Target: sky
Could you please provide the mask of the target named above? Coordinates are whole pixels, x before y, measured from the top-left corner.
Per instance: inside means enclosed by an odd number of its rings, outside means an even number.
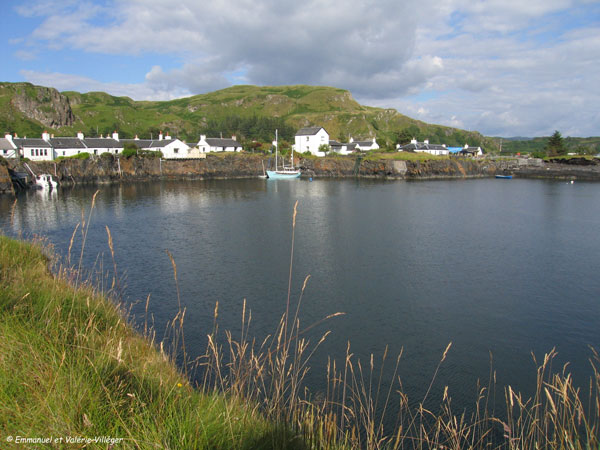
[[[349,90],[360,104],[397,109],[400,113],[428,122],[477,131],[489,136],[547,136],[558,130],[565,136],[600,136],[600,0],[302,0],[34,0],[2,1],[0,50],[4,58],[0,68],[0,81],[24,81],[61,90],[101,91],[138,100],[166,100],[209,92],[237,84],[331,86]]]

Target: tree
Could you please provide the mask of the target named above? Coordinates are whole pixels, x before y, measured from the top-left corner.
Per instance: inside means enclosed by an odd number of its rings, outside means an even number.
[[[326,156],[331,149],[331,147],[327,144],[322,144],[318,147],[318,151],[321,152],[323,152]]]
[[[549,139],[546,146],[546,149],[549,155],[563,155],[567,153],[567,149],[564,144],[562,136],[560,132],[556,130],[553,134]]]

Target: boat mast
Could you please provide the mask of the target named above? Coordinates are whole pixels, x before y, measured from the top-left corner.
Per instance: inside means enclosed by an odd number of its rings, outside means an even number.
[[[276,128],[276,137],[275,142],[276,154],[276,158],[275,169],[277,172],[278,162],[278,131]]]

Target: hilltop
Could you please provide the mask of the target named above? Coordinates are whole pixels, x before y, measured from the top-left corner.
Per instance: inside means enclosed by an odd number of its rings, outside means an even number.
[[[275,129],[279,128],[281,138],[291,141],[297,128],[317,124],[326,128],[332,139],[346,141],[349,135],[358,138],[378,137],[380,144],[392,146],[399,140],[414,138],[460,146],[466,143],[490,149],[497,149],[497,141],[474,132],[422,122],[404,115],[395,110],[364,106],[355,101],[349,91],[330,87],[308,86],[289,86],[263,87],[240,85],[209,93],[168,101],[135,101],[128,97],[117,97],[101,92],[80,93],[71,91],[59,92],[53,88],[37,86],[27,83],[0,83],[0,131],[17,132],[21,136],[38,137],[46,129],[57,135],[74,135],[78,130],[89,136],[105,135],[116,130],[124,137],[157,135],[161,129],[186,140],[196,141],[200,134],[215,135],[235,134],[242,140],[254,139],[269,142]]]

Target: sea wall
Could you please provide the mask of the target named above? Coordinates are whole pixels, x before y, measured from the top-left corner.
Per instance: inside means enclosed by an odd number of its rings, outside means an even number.
[[[351,177],[413,180],[492,177],[498,174],[524,178],[542,178],[600,180],[600,160],[586,160],[580,159],[564,161],[559,160],[546,162],[540,159],[511,158],[485,159],[459,158],[412,161],[385,159],[374,160],[349,157],[330,157],[314,159],[300,159],[295,162],[301,167],[304,177],[323,178],[347,178]],[[86,183],[90,184],[167,179],[255,178],[263,174],[263,167],[269,167],[270,158],[262,155],[248,154],[215,154],[202,159],[184,160],[160,160],[156,158],[100,158],[84,160],[68,159],[55,162],[28,162],[34,173],[50,173],[63,185]],[[28,171],[21,165],[16,165],[16,170],[22,172]],[[2,188],[3,172],[0,168],[0,192]]]

